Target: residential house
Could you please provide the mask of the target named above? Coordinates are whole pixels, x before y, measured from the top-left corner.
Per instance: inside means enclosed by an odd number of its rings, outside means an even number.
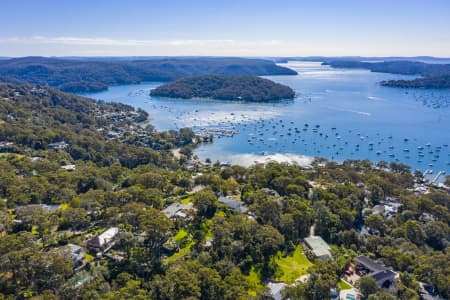
[[[70,257],[74,264],[75,268],[83,264],[86,256],[84,249],[80,246],[73,244],[67,244],[67,245],[60,249],[58,252],[63,255]]]
[[[242,201],[238,200],[237,199],[235,196],[219,196],[218,199],[218,201],[239,212],[244,214],[248,212],[248,208],[247,207]]]
[[[61,208],[61,205],[57,205],[39,204],[30,204],[28,205],[15,207],[17,208],[15,210],[17,214],[17,211],[23,208],[25,208],[30,207],[28,208],[35,207],[40,207],[44,209],[46,211],[50,213],[54,213],[55,212]]]
[[[119,233],[119,228],[115,227],[111,227],[102,233],[88,240],[87,244],[87,248],[91,251],[96,251],[105,253],[106,252],[114,245]]]
[[[231,163],[229,162],[222,162],[224,163],[220,163],[220,167],[231,167]]]
[[[60,141],[62,142],[56,142],[48,144],[48,147],[54,150],[59,150],[64,149],[68,146],[70,145],[64,141]]]
[[[373,206],[371,210],[372,212],[372,214],[377,214],[381,215],[384,214],[385,210],[385,209],[384,205],[376,205],[374,206]]]
[[[76,165],[72,164],[67,165],[61,166],[61,168],[67,171],[75,171],[76,169]]]
[[[0,152],[4,153],[5,152],[15,152],[17,150],[14,143],[12,142],[3,141],[1,142],[0,143]]]
[[[384,265],[369,258],[365,256],[359,256],[355,258],[356,267],[356,271],[358,275],[362,276],[367,275],[372,277],[376,281],[379,288],[390,289],[394,287],[395,283],[395,279],[397,274],[391,270],[387,269]]]
[[[286,288],[287,284],[283,282],[274,282],[270,281],[267,285],[271,297],[275,300],[282,300],[282,291]]]
[[[414,184],[414,194],[417,195],[422,195],[428,193],[428,187],[424,184],[416,184],[418,183]]]
[[[30,91],[32,94],[37,95],[45,95],[47,94],[47,90],[39,87],[33,87]]]
[[[266,188],[262,188],[261,190],[265,192],[267,195],[271,196],[278,197],[280,196],[278,192],[272,189]]]
[[[195,210],[194,206],[192,202],[185,204],[177,202],[174,202],[166,208],[161,211],[170,219],[179,218],[180,218],[184,220],[188,220],[191,219],[192,212]]]
[[[419,282],[420,289],[419,291],[420,297],[420,299],[425,300],[444,300],[444,298],[440,297],[435,291],[434,287],[433,286],[423,282]]]
[[[304,241],[306,245],[311,251],[314,255],[315,257],[326,260],[330,258],[331,258],[332,255],[330,251],[331,249],[327,243],[319,236],[310,236],[306,238],[305,237]]]

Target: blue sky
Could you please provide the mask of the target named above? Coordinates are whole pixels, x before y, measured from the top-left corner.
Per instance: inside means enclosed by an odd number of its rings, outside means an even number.
[[[254,56],[304,56],[315,55],[410,56],[417,55],[450,56],[450,0],[284,0],[208,0],[166,0],[162,1],[140,0],[0,0],[0,56],[51,55],[61,56],[67,55],[211,55]]]

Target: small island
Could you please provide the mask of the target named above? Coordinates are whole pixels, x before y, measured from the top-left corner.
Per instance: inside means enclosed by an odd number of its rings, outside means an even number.
[[[287,99],[294,99],[295,93],[290,87],[276,83],[270,80],[250,75],[200,75],[198,76],[186,77],[160,86],[150,92],[152,96],[157,96],[173,98],[189,99],[198,98],[207,98],[221,100],[228,100],[256,102],[263,102]]]

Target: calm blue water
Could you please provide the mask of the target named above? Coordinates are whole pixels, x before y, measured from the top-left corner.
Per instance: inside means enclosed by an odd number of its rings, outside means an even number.
[[[209,127],[229,128],[240,132],[232,137],[215,138],[212,144],[201,145],[195,152],[202,159],[208,158],[247,165],[257,161],[273,159],[307,163],[314,157],[319,156],[340,162],[346,159],[362,159],[394,161],[402,162],[418,169],[450,172],[450,91],[424,90],[411,90],[382,87],[376,83],[382,80],[412,77],[389,74],[375,73],[364,70],[335,69],[312,62],[291,62],[285,65],[298,71],[299,76],[270,76],[266,78],[288,85],[299,95],[295,100],[276,103],[255,104],[209,100],[176,100],[149,96],[149,91],[160,83],[149,83],[137,85],[115,86],[104,92],[84,95],[92,98],[125,103],[142,108],[150,113],[152,123],[158,130],[175,129],[188,126],[198,129]]]

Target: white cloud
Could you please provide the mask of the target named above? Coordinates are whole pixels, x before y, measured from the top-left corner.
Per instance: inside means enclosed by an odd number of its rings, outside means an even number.
[[[244,55],[270,55],[277,49],[288,49],[286,42],[277,40],[262,40],[248,41],[224,39],[170,39],[166,40],[152,39],[115,39],[103,37],[85,37],[63,36],[52,37],[36,35],[29,37],[18,37],[0,38],[0,55],[24,56],[29,55],[100,55],[202,55],[210,56],[219,55],[243,56]]]
[[[437,44],[429,43],[418,44],[395,42],[385,44],[370,40],[362,40],[358,42],[342,39],[325,39],[315,38],[311,40],[294,37],[289,40],[279,40],[275,39],[257,40],[209,39],[117,39],[105,37],[47,36],[36,35],[29,37],[12,37],[0,38],[0,56],[15,56],[38,55],[50,56],[81,55],[122,55],[126,56],[177,55],[235,56],[298,56],[319,55],[330,56],[341,55],[386,56],[430,55],[441,56],[449,56],[449,41],[441,41]]]
[[[0,39],[0,43],[46,44],[78,45],[111,46],[154,46],[158,45],[175,46],[255,46],[274,45],[282,43],[279,41],[275,40],[259,41],[240,41],[225,39],[214,39],[210,40],[198,39],[183,39],[163,40],[141,39],[122,39],[100,38],[70,37],[71,36],[51,37],[37,35],[30,37],[15,37]]]

